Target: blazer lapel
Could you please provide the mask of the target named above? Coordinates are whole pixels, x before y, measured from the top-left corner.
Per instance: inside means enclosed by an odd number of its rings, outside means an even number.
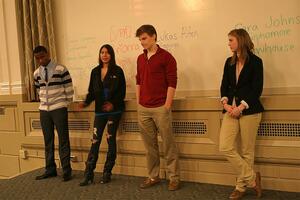
[[[238,86],[240,82],[243,78],[245,74],[245,72],[249,66],[249,60],[247,63],[246,61],[240,73],[237,84]]]
[[[97,75],[95,77],[96,80],[95,81],[99,88],[100,90],[103,86],[103,84],[101,78],[101,67],[98,67],[97,69],[97,73],[96,71]]]
[[[233,85],[235,86],[237,82],[235,81],[237,81],[236,78],[236,64],[232,64],[234,65],[231,65],[230,70],[230,74],[232,82],[233,80]]]

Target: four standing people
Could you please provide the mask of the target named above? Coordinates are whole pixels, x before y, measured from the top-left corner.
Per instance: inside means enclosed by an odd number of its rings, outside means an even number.
[[[258,198],[262,194],[260,174],[253,171],[256,135],[264,108],[259,99],[263,89],[263,61],[253,53],[254,47],[249,35],[244,29],[234,29],[228,34],[229,40],[229,46],[234,55],[226,59],[221,87],[221,101],[224,108],[224,115],[220,135],[220,151],[225,155],[236,171],[238,175],[235,189],[229,199],[240,199],[248,186],[255,189]],[[168,186],[168,190],[178,190],[180,184],[178,151],[173,138],[171,108],[177,83],[177,68],[176,61],[170,53],[156,44],[157,38],[157,33],[153,25],[143,25],[135,32],[145,51],[137,57],[136,95],[138,107],[138,122],[146,151],[148,178],[141,184],[140,188],[148,188],[160,182],[159,174],[160,170],[160,158],[158,140],[158,131],[162,139],[163,149],[170,181]],[[99,53],[99,65],[92,70],[86,100],[78,105],[79,111],[95,100],[95,112],[94,131],[91,148],[87,158],[84,181],[80,185],[85,186],[94,180],[94,171],[98,158],[99,148],[104,130],[107,124],[107,134],[108,150],[101,183],[106,183],[110,181],[113,167],[116,159],[116,134],[120,120],[125,108],[124,100],[126,92],[126,84],[123,69],[116,65],[114,49],[108,44],[101,46]],[[40,98],[40,115],[45,144],[46,164],[46,171],[43,175],[36,177],[37,180],[57,176],[56,167],[54,160],[54,124],[58,132],[59,140],[59,153],[63,171],[63,178],[65,182],[71,179],[70,152],[67,105],[72,101],[73,90],[71,77],[66,67],[52,62],[46,48],[38,45],[34,50],[34,55],[40,66],[34,73],[35,84]],[[241,143],[240,151],[236,150],[237,136],[240,135]]]

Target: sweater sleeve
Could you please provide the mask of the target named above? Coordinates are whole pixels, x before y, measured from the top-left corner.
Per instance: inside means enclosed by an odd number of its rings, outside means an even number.
[[[175,58],[170,54],[168,54],[167,58],[166,73],[167,83],[168,87],[176,88],[177,84],[177,64]]]
[[[65,91],[65,92],[67,99],[68,102],[72,102],[73,100],[74,91],[73,86],[72,79],[70,74],[66,67],[64,67],[64,70],[63,70],[61,75],[63,84]]]
[[[139,57],[137,60],[137,67],[136,80],[136,85],[140,85],[140,80],[141,82],[140,77],[139,63]]]
[[[253,76],[252,83],[251,81],[252,90],[250,91],[245,95],[241,97],[243,101],[245,101],[249,107],[256,101],[258,100],[261,95],[263,90],[263,63],[261,59],[259,59],[256,64],[256,65],[253,66],[254,71]]]
[[[111,102],[114,106],[115,107],[117,105],[121,104],[124,100],[126,93],[126,83],[124,73],[122,69],[120,68],[118,75],[119,75],[119,79],[116,93],[114,95],[111,100]]]
[[[228,100],[228,89],[229,85],[228,72],[228,65],[229,59],[227,59],[224,66],[223,75],[220,89],[221,95],[221,102],[223,98],[223,101],[226,97]]]
[[[88,90],[88,95],[87,93],[86,98],[84,102],[85,106],[88,106],[91,102],[95,100],[95,96],[93,88],[93,71],[92,71],[90,76],[90,80]]]
[[[37,91],[38,96],[39,95],[40,87],[40,85],[38,79],[38,73],[36,70],[34,73],[34,85]]]

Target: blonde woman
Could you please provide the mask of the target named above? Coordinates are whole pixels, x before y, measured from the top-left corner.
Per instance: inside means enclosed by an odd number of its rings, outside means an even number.
[[[237,174],[237,179],[235,188],[229,198],[232,199],[241,199],[245,193],[247,188],[253,188],[258,198],[262,196],[261,181],[260,173],[254,171],[254,154],[256,137],[259,125],[264,109],[260,101],[260,97],[263,89],[263,64],[261,59],[253,53],[254,45],[247,31],[243,29],[234,29],[228,33],[229,45],[233,55],[226,60],[224,70],[221,86],[221,102],[224,109],[223,111],[224,115],[220,133],[220,152],[222,152],[233,167]],[[240,138],[240,149],[236,149],[237,138]]]

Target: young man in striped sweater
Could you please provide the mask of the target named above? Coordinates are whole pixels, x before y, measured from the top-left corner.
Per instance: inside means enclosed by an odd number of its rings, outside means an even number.
[[[46,165],[45,173],[35,178],[39,180],[57,176],[56,165],[54,158],[54,126],[55,126],[58,134],[59,144],[59,154],[63,172],[63,181],[69,181],[72,176],[72,171],[70,163],[70,148],[68,124],[68,115],[67,106],[73,101],[73,86],[71,77],[66,67],[55,63],[50,58],[50,56],[47,50],[44,46],[37,46],[33,51],[35,59],[39,65],[39,68],[35,70],[34,75],[35,86],[39,95],[40,103],[39,109],[40,111],[40,117],[41,125],[44,137],[45,149],[45,159]]]

